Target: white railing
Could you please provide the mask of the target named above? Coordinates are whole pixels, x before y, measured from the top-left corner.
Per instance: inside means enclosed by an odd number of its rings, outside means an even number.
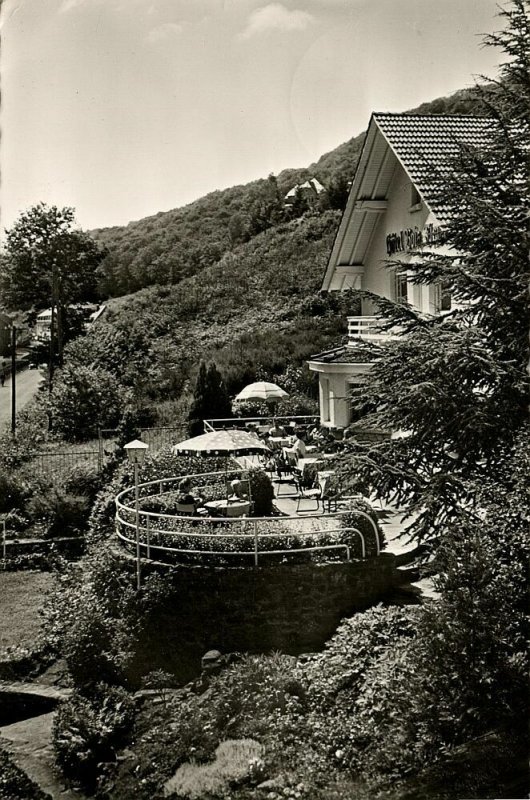
[[[200,561],[212,556],[225,561],[232,557],[249,557],[257,567],[260,560],[270,555],[280,555],[286,558],[292,554],[337,551],[342,554],[342,560],[351,561],[351,534],[360,537],[362,558],[366,558],[366,543],[364,534],[355,526],[333,527],[333,521],[340,523],[340,517],[353,511],[341,511],[325,515],[318,514],[299,516],[241,518],[199,516],[168,514],[144,510],[140,507],[143,501],[170,493],[184,476],[154,480],[139,485],[140,503],[137,529],[133,487],[124,490],[116,496],[116,533],[121,542],[132,547],[138,543],[142,557],[149,559],[165,554],[193,556]],[[217,472],[185,476],[200,482],[224,481],[226,472]],[[369,515],[355,509],[354,513],[368,520],[373,528],[377,556],[381,552],[377,525]],[[275,538],[279,543],[279,547],[270,547]],[[332,524],[326,528],[325,520]]]
[[[350,344],[355,343],[354,340],[359,338],[368,341],[388,341],[396,335],[392,333],[381,329],[384,319],[373,316],[357,316],[353,317],[348,317],[348,340]]]
[[[285,416],[279,415],[264,417],[240,417],[208,419],[203,420],[204,428],[205,432],[211,432],[217,430],[236,428],[263,429],[263,432],[268,431],[273,425],[275,420],[285,427],[287,425],[291,427],[295,427],[300,426],[305,427],[319,425],[319,415],[313,415]]]

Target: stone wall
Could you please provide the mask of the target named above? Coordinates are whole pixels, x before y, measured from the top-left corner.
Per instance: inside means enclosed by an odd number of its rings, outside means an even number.
[[[342,618],[377,603],[403,581],[397,572],[394,555],[383,554],[378,557],[347,563],[280,565],[272,567],[223,568],[201,567],[168,567],[151,563],[144,566],[144,579],[149,571],[161,571],[164,577],[163,590],[155,603],[150,603],[144,618],[144,629],[131,677],[136,682],[140,675],[157,668],[167,669],[177,674],[181,680],[190,680],[200,671],[200,656],[208,649],[217,649],[223,652],[268,652],[276,650],[295,655],[321,649],[336,629]],[[121,554],[120,559],[126,558],[132,568],[133,560]]]

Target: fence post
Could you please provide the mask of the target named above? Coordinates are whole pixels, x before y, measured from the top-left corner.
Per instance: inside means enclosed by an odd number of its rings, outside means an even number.
[[[103,445],[102,430],[98,425],[98,471],[101,473],[103,470]]]
[[[258,524],[256,520],[255,520],[253,524],[254,528],[254,560],[255,566],[258,566]]]
[[[6,549],[6,522],[4,518],[2,522],[3,526],[3,542],[2,546],[3,554],[3,568],[5,571],[6,567],[6,554],[7,556]]]

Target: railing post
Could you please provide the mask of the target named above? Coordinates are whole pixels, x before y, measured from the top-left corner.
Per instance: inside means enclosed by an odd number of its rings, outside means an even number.
[[[2,522],[3,526],[3,541],[2,545],[3,557],[3,565],[4,571],[6,568],[6,558],[7,554],[6,545],[6,521],[4,518]]]
[[[147,548],[147,558],[150,559],[150,518],[148,515],[146,518],[146,526]]]
[[[258,524],[256,520],[255,520],[253,524],[254,528],[254,561],[256,568],[258,565]]]

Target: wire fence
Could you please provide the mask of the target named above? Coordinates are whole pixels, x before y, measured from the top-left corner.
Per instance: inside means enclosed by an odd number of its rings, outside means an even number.
[[[79,466],[85,466],[101,472],[112,458],[117,455],[120,448],[119,433],[118,429],[99,429],[98,434],[98,439],[90,442],[88,447],[76,449],[69,446],[63,449],[45,450],[34,454],[29,465],[31,470],[36,476],[56,482],[63,480]],[[186,424],[168,427],[143,428],[140,432],[140,438],[149,445],[150,451],[155,453],[166,447],[176,444],[187,436]]]

